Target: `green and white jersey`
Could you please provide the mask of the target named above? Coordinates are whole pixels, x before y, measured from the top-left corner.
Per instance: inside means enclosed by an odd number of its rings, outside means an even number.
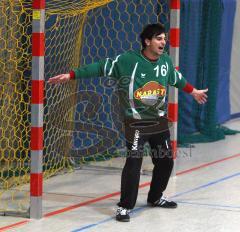
[[[181,89],[185,87],[187,82],[180,72],[175,69],[171,60],[167,54],[163,53],[157,61],[150,61],[140,52],[130,51],[119,55],[114,59],[107,58],[101,61],[73,70],[75,74],[75,79],[82,78],[108,76],[113,78],[117,81],[120,97],[121,107],[123,107],[125,117],[129,117],[137,119],[152,119],[157,118],[166,114],[165,99],[168,85],[170,85]]]

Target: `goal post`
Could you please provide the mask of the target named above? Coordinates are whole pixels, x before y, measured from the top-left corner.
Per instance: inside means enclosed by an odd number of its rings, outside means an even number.
[[[179,59],[180,37],[180,0],[171,0],[170,3],[170,30],[169,34],[170,40],[170,46],[169,53],[173,61],[174,66],[178,71],[179,67]],[[171,141],[173,152],[174,160],[175,162],[177,158],[177,140],[178,118],[178,89],[173,87],[169,86],[168,107],[168,115],[169,119],[172,123],[171,128],[170,126]],[[175,163],[173,173],[174,176],[176,173],[176,162]]]
[[[45,0],[33,0],[32,27],[32,72],[31,109],[31,132],[30,136],[31,161],[30,186],[30,217],[38,219],[42,217],[42,203],[43,181],[42,165],[43,155],[43,146],[44,142],[43,133],[43,113],[44,105],[43,107],[44,99],[44,66],[45,44],[45,7],[46,3]]]

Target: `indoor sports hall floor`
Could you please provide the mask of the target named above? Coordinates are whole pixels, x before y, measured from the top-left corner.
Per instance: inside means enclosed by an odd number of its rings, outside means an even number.
[[[178,232],[236,232],[240,231],[240,134],[227,136],[225,140],[206,144],[197,144],[192,148],[180,149],[178,161],[176,165],[176,177],[171,178],[166,194],[172,199],[178,202],[178,209],[172,209],[150,208],[146,206],[146,199],[151,177],[147,171],[147,175],[142,175],[138,199],[136,207],[131,214],[131,221],[127,223],[116,222],[114,218],[116,207],[119,197],[120,171],[117,169],[108,170],[99,168],[84,168],[73,173],[57,176],[45,181],[44,186],[44,218],[40,220],[31,220],[23,218],[9,217],[0,217],[0,231],[18,231],[27,232],[31,231],[38,232],[42,231],[47,232],[56,232],[95,231],[99,232],[118,231],[127,232],[138,231],[155,232],[159,231]],[[240,130],[240,119],[227,123],[227,127]],[[123,160],[110,161],[117,162],[122,166]],[[149,166],[147,158],[144,165]]]

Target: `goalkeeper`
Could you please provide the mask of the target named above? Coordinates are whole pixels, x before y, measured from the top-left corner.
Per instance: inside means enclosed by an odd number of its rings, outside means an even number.
[[[162,195],[167,186],[173,167],[173,160],[172,149],[170,141],[170,135],[166,113],[165,101],[167,92],[168,85],[178,88],[192,95],[199,104],[204,104],[207,100],[206,89],[202,90],[198,90],[188,83],[181,73],[175,69],[170,58],[164,51],[166,40],[165,28],[160,24],[149,24],[143,30],[140,36],[142,45],[142,51],[128,51],[119,55],[114,59],[107,58],[98,62],[75,69],[66,74],[61,74],[49,79],[47,82],[52,84],[63,83],[75,79],[108,76],[114,78],[117,82],[119,88],[121,107],[124,117],[125,133],[127,152],[126,162],[122,172],[121,183],[121,193],[120,200],[116,214],[116,220],[125,222],[130,220],[129,211],[134,208],[137,199],[141,168],[143,156],[143,146],[147,141],[151,148],[151,154],[153,165],[154,165],[151,184],[147,200],[149,206],[168,208],[177,208],[177,203],[169,200]]]

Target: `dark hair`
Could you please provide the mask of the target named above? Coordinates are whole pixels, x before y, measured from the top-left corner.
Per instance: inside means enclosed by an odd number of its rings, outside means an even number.
[[[157,36],[163,33],[165,33],[165,28],[162,24],[158,23],[154,24],[149,24],[145,26],[141,34],[140,35],[141,42],[144,49],[146,47],[145,40],[147,39],[151,40],[154,36]]]

